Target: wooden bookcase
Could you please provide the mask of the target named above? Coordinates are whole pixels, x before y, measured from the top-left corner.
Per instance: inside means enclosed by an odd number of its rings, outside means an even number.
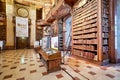
[[[41,25],[39,23],[40,20],[37,20],[36,25],[36,41],[38,41],[42,39],[43,35],[43,27],[41,27]]]
[[[88,0],[88,1],[84,6],[76,8],[73,9],[73,13],[72,15],[73,19],[72,24],[72,54],[75,55],[76,55],[83,58],[90,59],[90,60],[103,62],[104,61],[108,61],[109,57],[108,59],[108,53],[109,47],[108,43],[109,33],[108,34],[109,30],[109,0]]]
[[[60,20],[58,22],[58,50],[63,51],[64,49],[64,45],[63,44],[64,40],[64,36],[62,35],[64,35],[63,28],[63,22],[64,21]]]
[[[5,2],[1,2],[0,0],[0,6],[1,4],[0,11],[0,40],[6,41],[6,3]]]

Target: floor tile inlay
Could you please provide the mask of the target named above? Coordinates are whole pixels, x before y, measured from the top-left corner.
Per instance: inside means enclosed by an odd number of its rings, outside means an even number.
[[[92,64],[89,62],[82,60],[79,59],[71,55],[72,56],[66,56],[65,59],[65,64],[60,64],[61,68],[62,69],[51,73],[47,72],[46,66],[40,58],[39,54],[37,53],[35,53],[34,49],[20,49],[18,50],[7,50],[3,52],[0,53],[0,80],[120,80],[120,63],[114,64],[110,64],[103,66],[97,65],[97,66]],[[56,64],[52,64],[48,67],[54,66]]]

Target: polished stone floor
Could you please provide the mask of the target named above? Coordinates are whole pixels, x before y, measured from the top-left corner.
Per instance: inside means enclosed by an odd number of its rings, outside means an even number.
[[[0,80],[120,80],[120,64],[111,64],[104,66],[98,66],[94,65],[82,60],[77,59],[73,57],[66,57],[65,62],[66,60],[65,64],[61,64],[61,68],[63,68],[59,71],[54,72],[50,73],[47,73],[46,69],[44,65],[40,59],[38,54],[33,51],[35,50],[31,49],[24,49],[22,50],[11,50],[5,51],[1,53],[0,54]]]

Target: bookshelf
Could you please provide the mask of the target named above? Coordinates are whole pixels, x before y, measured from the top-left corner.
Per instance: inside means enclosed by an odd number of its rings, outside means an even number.
[[[40,23],[40,20],[37,20],[36,23],[36,41],[38,41],[42,39],[43,35],[43,28]]]
[[[5,2],[1,2],[0,0],[0,6],[1,4],[0,11],[0,40],[6,41],[6,3]]]
[[[63,51],[64,50],[63,47],[64,46],[63,43],[63,34],[64,36],[63,28],[63,24],[62,20],[59,20],[58,23],[58,50]]]
[[[109,30],[109,0],[88,0],[86,4],[84,6],[80,7],[73,8],[73,12],[72,16],[73,20],[72,25],[72,54],[86,59],[90,59],[90,60],[103,62],[104,60],[108,60],[108,52],[109,44],[108,46],[109,32],[108,34]]]

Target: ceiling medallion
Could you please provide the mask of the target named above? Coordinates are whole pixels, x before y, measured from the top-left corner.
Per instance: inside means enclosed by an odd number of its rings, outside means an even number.
[[[17,12],[18,16],[23,17],[28,17],[29,13],[30,12],[26,9],[27,8],[21,7],[17,9]]]

